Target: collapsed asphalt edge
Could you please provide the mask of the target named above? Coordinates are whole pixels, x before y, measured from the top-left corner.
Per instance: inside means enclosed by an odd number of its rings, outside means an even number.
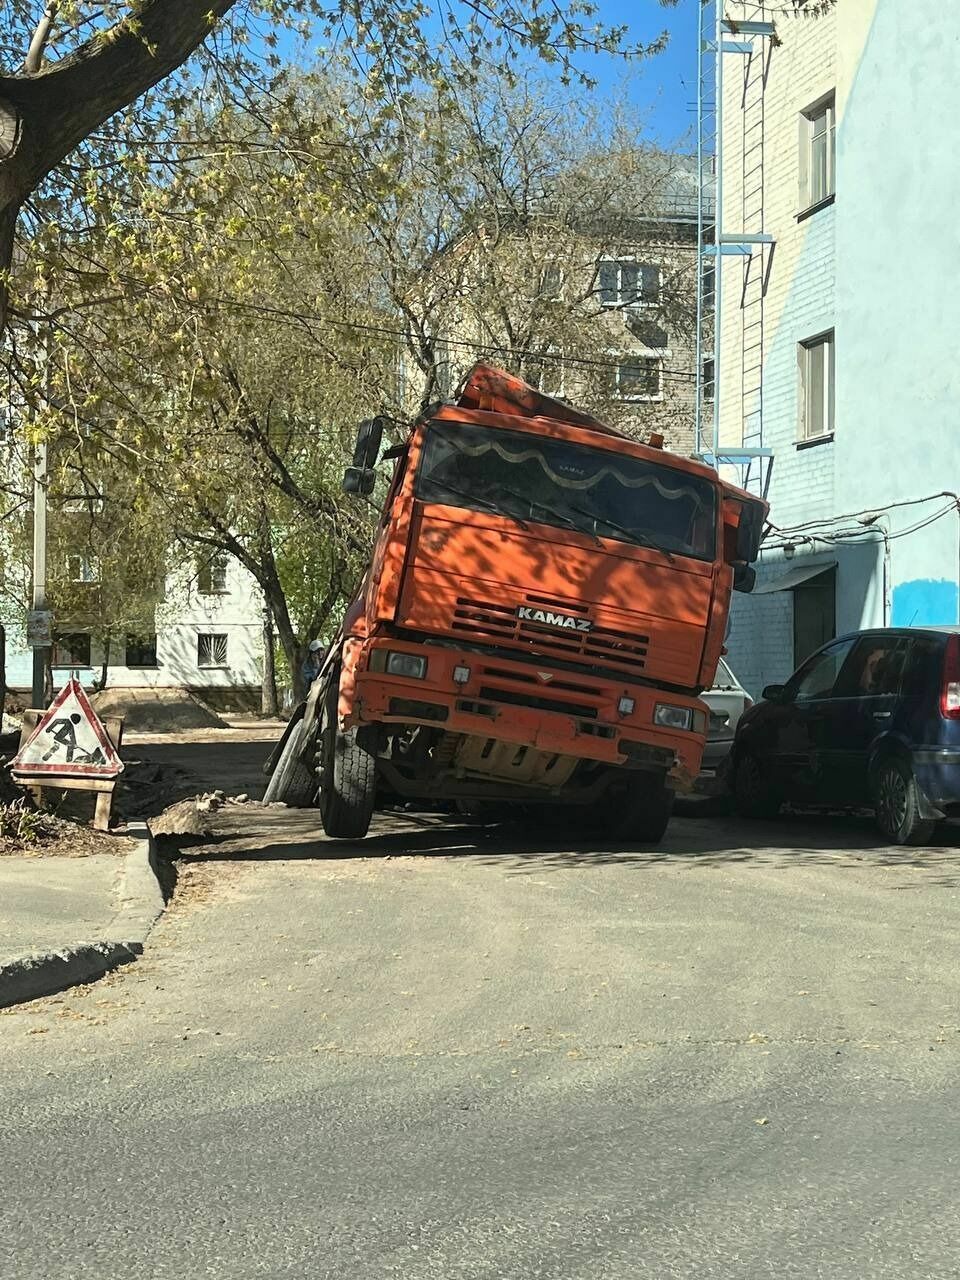
[[[125,835],[136,841],[136,847],[125,859],[117,912],[106,930],[107,937],[100,941],[79,943],[53,952],[31,954],[0,965],[0,1008],[21,1003],[95,980],[120,965],[136,959],[143,951],[147,936],[164,908],[165,903],[159,879],[155,843],[146,823],[128,823]]]

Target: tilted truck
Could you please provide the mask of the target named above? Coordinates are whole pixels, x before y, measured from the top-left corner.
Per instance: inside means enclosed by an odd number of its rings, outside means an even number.
[[[307,696],[264,769],[272,773],[265,799],[317,806],[327,836],[362,838],[377,807],[412,801],[536,815],[561,805],[573,808],[600,833],[655,842],[664,834],[676,791],[690,788],[699,771],[709,712],[699,695],[712,681],[723,646],[732,589],[750,590],[767,506],[758,497],[726,483],[708,465],[664,451],[660,437],[638,442],[495,368],[478,364],[467,377],[456,400],[431,408],[412,428],[404,443],[386,451],[395,466],[366,573]],[[374,419],[361,425],[344,489],[367,496],[373,491],[383,431]]]

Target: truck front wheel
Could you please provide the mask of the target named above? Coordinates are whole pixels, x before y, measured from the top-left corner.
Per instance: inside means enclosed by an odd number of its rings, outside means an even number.
[[[630,840],[642,843],[657,843],[664,837],[673,809],[674,792],[667,787],[664,779],[648,775],[636,774],[631,776],[628,786],[619,785],[611,789],[594,808],[597,825],[604,834],[618,840]]]
[[[339,692],[338,674],[334,672],[325,698],[323,724],[320,742],[320,788],[319,805],[322,824],[326,834],[333,839],[359,839],[366,836],[373,815],[376,795],[376,759],[357,742],[357,729],[341,730],[338,723],[337,705]]]

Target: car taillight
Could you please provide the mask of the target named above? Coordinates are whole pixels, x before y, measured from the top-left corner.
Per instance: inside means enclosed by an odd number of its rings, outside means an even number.
[[[941,713],[945,718],[960,719],[960,635],[954,634],[949,637],[944,654],[940,705]]]

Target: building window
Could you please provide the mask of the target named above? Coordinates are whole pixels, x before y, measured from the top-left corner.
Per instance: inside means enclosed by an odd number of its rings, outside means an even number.
[[[702,363],[701,383],[703,400],[711,402],[714,400],[714,389],[715,383],[714,372],[715,366],[713,358],[705,358]]]
[[[802,113],[800,121],[800,206],[802,210],[815,206],[835,193],[835,100],[833,94]]]
[[[89,633],[57,633],[54,638],[51,665],[56,668],[66,668],[89,667],[91,659],[91,638]]]
[[[800,381],[800,411],[799,434],[801,442],[820,438],[832,435],[834,430],[834,391],[835,373],[834,334],[833,330],[800,343],[798,350],[798,357]]]
[[[562,298],[563,272],[559,264],[555,263],[547,263],[541,271],[538,288],[538,297],[542,300],[556,300]]]
[[[636,317],[630,317],[627,321],[627,329],[638,341],[641,345],[651,351],[664,354],[668,353],[669,340],[667,332],[660,326],[653,322]]]
[[[93,557],[83,554],[71,554],[67,558],[68,579],[73,583],[93,584],[99,582],[100,576],[98,563]]]
[[[626,401],[648,401],[662,398],[662,362],[659,358],[635,356],[623,356],[618,363],[612,366],[608,386],[609,393],[618,399]]]
[[[598,266],[597,284],[600,301],[604,307],[617,307],[637,305],[652,305],[659,302],[661,284],[659,267],[653,265],[641,263],[631,259],[603,259]]]
[[[150,634],[141,636],[128,634],[125,640],[125,666],[130,667],[154,667],[158,666],[157,657],[157,638],[155,634]]]
[[[205,595],[216,594],[224,594],[228,593],[227,580],[227,556],[222,554],[215,554],[201,564],[198,574],[198,588],[200,593]]]
[[[702,301],[704,309],[712,310],[715,303],[715,264],[712,258],[707,258],[704,263],[702,278]]]
[[[222,633],[198,633],[198,668],[218,668],[227,666],[227,635]]]

